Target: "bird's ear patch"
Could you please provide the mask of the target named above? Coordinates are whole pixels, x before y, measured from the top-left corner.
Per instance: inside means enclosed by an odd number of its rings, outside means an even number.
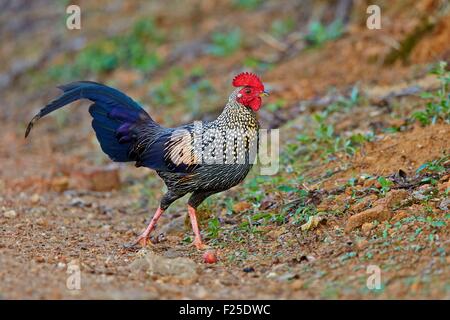
[[[237,75],[233,80],[232,84],[234,87],[238,87],[245,86],[253,87],[260,90],[260,91],[264,91],[264,87],[261,81],[257,75],[252,73],[246,72]]]

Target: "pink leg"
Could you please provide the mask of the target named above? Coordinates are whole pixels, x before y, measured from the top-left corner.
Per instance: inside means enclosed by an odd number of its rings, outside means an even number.
[[[158,220],[164,211],[159,206],[151,221],[144,232],[138,237],[132,245],[134,246],[135,245],[139,244],[143,247],[145,247],[149,238],[149,236],[151,232],[154,228]]]
[[[200,233],[196,216],[196,212],[195,208],[194,208],[189,205],[188,204],[188,209],[189,215],[191,222],[192,228],[195,236],[193,244],[200,250],[205,248],[208,247],[204,244],[202,242]]]

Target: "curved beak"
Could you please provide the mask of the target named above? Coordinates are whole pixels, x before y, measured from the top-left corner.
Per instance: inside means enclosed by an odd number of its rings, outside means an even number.
[[[269,92],[265,91],[262,91],[264,92],[260,93],[260,97],[265,97],[269,96]]]

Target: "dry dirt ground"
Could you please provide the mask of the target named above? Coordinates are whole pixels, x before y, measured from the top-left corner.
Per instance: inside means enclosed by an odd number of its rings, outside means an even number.
[[[383,29],[375,35],[365,28],[365,1],[355,1],[346,31],[342,37],[316,48],[304,50],[301,43],[283,53],[278,43],[257,34],[266,27],[268,18],[290,16],[295,1],[269,2],[252,11],[231,8],[225,0],[212,7],[208,1],[193,1],[190,10],[138,2],[122,6],[114,2],[79,2],[88,12],[81,37],[88,43],[127,29],[131,22],[151,12],[160,27],[167,29],[175,17],[185,29],[182,37],[189,46],[179,50],[183,55],[172,62],[187,70],[201,64],[223,102],[230,89],[231,76],[242,69],[240,61],[252,54],[277,61],[261,75],[273,92],[268,103],[284,100],[281,109],[261,111],[261,120],[266,127],[280,127],[282,160],[280,175],[259,181],[256,168],[245,183],[208,201],[202,208],[201,226],[208,243],[218,254],[217,264],[203,264],[202,254],[190,245],[191,231],[186,220],[186,209],[181,198],[162,218],[149,246],[136,252],[122,248],[143,230],[164,191],[163,184],[149,170],[128,165],[112,166],[101,152],[91,128],[86,101],[73,106],[64,118],[48,117],[38,124],[27,141],[23,137],[25,125],[36,111],[58,92],[50,90],[58,83],[38,78],[51,65],[71,61],[73,52],[60,48],[61,32],[51,28],[60,18],[58,8],[43,0],[22,9],[18,7],[5,10],[0,20],[5,38],[11,45],[1,47],[0,54],[3,64],[0,69],[1,76],[0,126],[0,299],[298,299],[361,299],[450,298],[450,215],[449,211],[450,169],[450,125],[442,122],[424,127],[411,120],[411,113],[425,104],[417,95],[395,95],[417,85],[424,89],[435,89],[436,79],[426,77],[429,64],[439,60],[449,60],[450,19],[435,14],[440,1],[406,1],[401,6],[379,1],[387,9]],[[375,139],[363,143],[353,156],[338,153],[324,159],[314,153],[308,161],[299,154],[289,156],[288,145],[300,143],[295,137],[311,130],[310,115],[328,106],[319,98],[346,95],[356,83],[364,100],[349,110],[338,110],[328,119],[339,134],[373,131]],[[244,47],[228,57],[213,57],[189,51],[204,42],[212,30],[238,23],[249,39]],[[114,79],[113,84],[136,99],[141,97],[146,106],[152,102],[145,99],[150,88],[161,80],[168,68],[163,66],[150,78],[123,68],[92,78],[104,82]],[[387,58],[423,21],[423,15],[436,18],[435,27],[418,40],[409,53],[409,60],[385,64]],[[175,123],[192,120],[193,116],[181,104],[165,109],[151,104],[149,111],[160,123],[170,118]],[[293,214],[303,200],[316,211],[311,226],[303,230]],[[370,290],[367,279],[379,268],[381,277],[380,287]],[[158,48],[163,56],[170,56],[175,47],[176,39]],[[440,159],[440,171],[417,170],[420,166]],[[327,16],[318,4],[304,9]],[[266,221],[254,218],[260,214],[283,219]],[[8,10],[18,14],[14,25],[7,17]],[[378,181],[379,176],[392,181],[387,189]],[[22,69],[25,61],[40,61],[29,69]],[[63,32],[63,44],[75,40]],[[219,107],[218,103],[206,110],[214,115]],[[80,273],[80,289],[75,288],[78,269]],[[290,185],[291,189],[281,190],[279,185]],[[218,228],[210,220],[219,221]],[[39,45],[34,39],[41,36]]]

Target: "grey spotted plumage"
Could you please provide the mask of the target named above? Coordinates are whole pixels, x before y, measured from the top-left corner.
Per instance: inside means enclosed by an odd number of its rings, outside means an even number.
[[[164,141],[165,170],[156,169],[156,171],[166,184],[168,191],[161,201],[161,209],[167,209],[172,202],[189,193],[193,193],[187,203],[195,208],[205,199],[211,195],[231,188],[244,180],[251,168],[257,153],[259,124],[255,112],[249,108],[235,101],[239,89],[236,89],[231,95],[222,113],[214,121],[197,123],[171,129],[161,128],[159,133],[155,134],[153,126],[143,124],[135,129],[142,138],[137,143],[132,152],[135,156],[138,165],[145,165],[148,154],[153,144]],[[182,150],[183,155],[188,154],[180,163],[174,163],[173,157],[167,156],[175,149]],[[201,130],[198,134],[201,145],[195,147],[196,131],[196,126]],[[153,133],[153,139],[142,133],[149,132]],[[173,134],[176,138],[175,143],[171,143]],[[182,137],[178,136],[175,132],[182,132]],[[222,153],[220,157],[217,153]]]

